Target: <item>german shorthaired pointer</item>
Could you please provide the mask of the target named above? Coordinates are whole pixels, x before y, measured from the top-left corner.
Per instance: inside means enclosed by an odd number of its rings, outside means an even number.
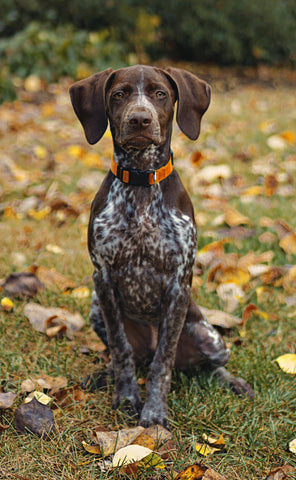
[[[163,69],[139,65],[113,71],[111,68],[74,84],[70,89],[71,100],[76,114],[84,129],[89,144],[97,143],[103,135],[109,122],[114,144],[114,155],[111,168],[93,202],[89,225],[89,253],[94,266],[94,291],[90,317],[93,328],[111,351],[111,367],[115,381],[113,408],[124,407],[134,414],[140,414],[140,425],[147,426],[158,423],[168,427],[167,397],[170,387],[172,367],[184,369],[197,366],[212,371],[221,382],[231,387],[234,391],[252,396],[252,389],[245,381],[230,374],[223,367],[229,359],[229,352],[219,334],[208,322],[190,296],[190,291],[197,244],[193,206],[174,167],[170,145],[175,102],[178,103],[176,120],[183,133],[193,141],[199,136],[201,118],[209,106],[211,89],[206,83],[187,71],[174,68]],[[135,362],[150,364],[146,400],[143,407],[136,378]]]

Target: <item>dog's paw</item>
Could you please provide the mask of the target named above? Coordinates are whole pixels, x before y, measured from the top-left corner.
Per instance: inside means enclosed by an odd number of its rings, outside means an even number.
[[[228,372],[224,367],[217,367],[213,372],[214,377],[218,379],[220,385],[225,386],[229,388],[236,394],[240,396],[244,396],[248,397],[253,400],[255,394],[253,390],[249,384],[243,379],[239,377],[236,377]]]
[[[152,407],[145,404],[141,415],[139,425],[147,428],[153,425],[161,425],[169,430],[170,428],[168,417],[168,412],[166,406],[162,405],[156,405]]]
[[[137,387],[131,388],[131,386],[126,387],[120,390],[116,390],[113,396],[112,408],[115,410],[118,409],[129,416],[139,418],[142,410],[142,403],[139,391]]]
[[[254,399],[255,394],[253,390],[249,384],[243,379],[242,378],[233,376],[231,381],[229,385],[232,390],[236,395],[249,397],[250,399]]]

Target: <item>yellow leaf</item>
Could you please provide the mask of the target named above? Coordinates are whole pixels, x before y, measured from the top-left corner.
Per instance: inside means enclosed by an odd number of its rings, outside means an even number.
[[[8,219],[20,220],[23,218],[22,214],[15,211],[13,207],[7,206],[6,206],[4,210],[4,217]]]
[[[102,163],[100,155],[94,152],[88,152],[81,158],[84,164],[88,167],[102,167],[103,164]]]
[[[279,246],[287,253],[290,254],[296,254],[296,232],[295,234],[294,232],[289,235],[288,235],[281,239]]]
[[[34,147],[34,153],[38,159],[42,159],[46,158],[47,154],[47,150],[42,146],[39,145],[39,146]]]
[[[80,145],[73,145],[68,147],[68,152],[72,157],[76,157],[81,158],[85,155],[86,152],[85,151]]]
[[[72,291],[71,295],[75,298],[76,298],[80,299],[89,297],[90,293],[89,288],[88,288],[85,286],[81,286],[72,290]]]
[[[85,450],[89,453],[97,454],[101,455],[101,449],[99,445],[90,445],[88,444],[84,441],[82,441],[82,444]]]
[[[291,441],[289,443],[289,451],[296,454],[296,439],[295,439]]]
[[[285,131],[280,134],[280,135],[282,138],[290,143],[295,143],[295,138],[296,140],[295,133],[292,131]]]
[[[208,469],[209,468],[199,464],[195,464],[188,467],[178,474],[175,480],[201,480],[206,472],[207,472]]]
[[[35,392],[31,392],[30,395],[27,396],[24,402],[27,403],[28,403],[34,399],[32,398],[36,398],[37,399],[39,403],[41,403],[45,405],[49,405],[52,401],[52,398],[42,392],[38,391],[33,391]]]
[[[40,210],[38,210],[32,209],[28,211],[28,216],[35,219],[35,220],[40,221],[50,214],[51,210],[52,209],[48,206],[47,205],[44,209]]]
[[[1,299],[1,305],[2,309],[8,312],[12,311],[14,307],[14,304],[11,299],[7,298],[9,297],[5,297]]]
[[[24,82],[24,86],[27,91],[31,93],[35,93],[41,90],[42,86],[40,78],[35,75],[30,75],[30,76],[26,78]]]
[[[234,208],[230,206],[229,206],[224,207],[225,222],[230,226],[236,226],[245,224],[249,224],[251,223],[250,219],[242,214]]]
[[[197,443],[195,449],[196,447],[196,451],[203,456],[207,456],[210,454],[212,454],[219,450],[219,449],[212,447],[206,444]]]
[[[282,370],[286,373],[292,374],[296,374],[296,354],[284,354],[276,359],[276,361],[279,365]]]
[[[257,196],[261,194],[262,194],[263,190],[262,186],[253,186],[246,189],[242,192],[242,195],[249,196]]]

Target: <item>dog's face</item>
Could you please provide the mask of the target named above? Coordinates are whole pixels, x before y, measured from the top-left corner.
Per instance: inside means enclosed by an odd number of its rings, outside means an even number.
[[[138,65],[114,71],[110,68],[78,82],[74,83],[70,89],[71,100],[76,114],[84,129],[88,143],[93,144],[100,140],[106,129],[109,121],[114,140],[122,149],[129,150],[134,149],[141,150],[152,145],[160,146],[166,141],[170,140],[174,104],[177,99],[178,105],[176,119],[180,128],[185,135],[192,140],[196,140],[199,134],[201,118],[209,106],[211,93],[209,85],[194,75],[182,69],[172,68],[163,69],[147,66]]]
[[[152,67],[142,66],[123,69],[118,70],[112,74],[107,83],[105,90],[105,95],[106,109],[110,124],[114,140],[124,151],[135,150],[141,150],[151,145],[159,146],[163,144],[170,138],[176,94],[169,79],[162,71]]]

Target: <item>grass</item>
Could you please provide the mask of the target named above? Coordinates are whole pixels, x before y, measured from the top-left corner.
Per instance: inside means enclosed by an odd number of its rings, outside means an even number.
[[[172,470],[177,471],[192,463],[202,463],[215,469],[229,480],[265,478],[271,470],[286,463],[296,466],[295,455],[288,450],[288,443],[296,437],[295,420],[296,406],[294,377],[281,371],[274,361],[279,355],[290,352],[295,353],[296,338],[295,321],[295,305],[286,298],[296,298],[294,285],[288,292],[281,286],[270,285],[265,295],[257,296],[256,288],[262,286],[259,279],[243,285],[247,296],[234,313],[240,317],[246,304],[254,302],[266,315],[253,315],[246,324],[243,332],[235,328],[225,335],[232,352],[228,370],[248,380],[256,392],[254,401],[237,397],[203,375],[174,373],[169,401],[171,425],[179,443],[179,453]],[[83,284],[91,288],[92,267],[87,254],[86,231],[89,205],[94,193],[92,186],[79,187],[81,180],[97,174],[98,168],[86,165],[87,153],[98,152],[101,173],[107,171],[112,149],[109,134],[95,147],[87,147],[69,104],[65,84],[52,87],[54,96],[39,104],[29,100],[5,105],[0,113],[1,127],[6,130],[0,141],[4,166],[9,156],[18,168],[18,173],[11,167],[1,167],[1,202],[2,206],[0,268],[2,278],[35,263],[58,270],[78,285]],[[295,255],[284,252],[276,235],[270,244],[262,243],[259,235],[272,229],[262,226],[261,217],[280,218],[296,228],[294,174],[296,165],[295,144],[287,142],[285,149],[273,150],[267,144],[268,137],[289,131],[296,133],[296,117],[293,90],[282,85],[275,89],[262,88],[256,84],[213,95],[213,104],[203,120],[201,136],[198,143],[189,142],[175,127],[173,143],[175,163],[193,200],[198,223],[200,247],[220,238],[225,225],[215,223],[224,203],[236,208],[251,220],[252,236],[240,238],[234,236],[224,251],[245,255],[250,249],[259,254],[271,249],[274,253],[271,265],[295,265]],[[0,423],[9,427],[0,434],[0,478],[63,480],[118,478],[118,472],[102,473],[98,465],[99,457],[84,452],[82,441],[91,441],[93,427],[100,425],[116,429],[126,427],[129,423],[124,415],[111,409],[112,387],[91,394],[85,404],[76,404],[55,414],[56,432],[48,443],[30,435],[19,435],[14,427],[14,409],[1,409]],[[99,366],[95,353],[82,354],[80,348],[91,329],[87,323],[81,334],[70,341],[65,338],[49,338],[33,329],[22,313],[26,300],[16,299],[13,312],[0,312],[0,355],[2,384],[5,390],[13,390],[18,394],[14,408],[25,400],[19,385],[27,378],[46,373],[53,376],[66,376],[70,385],[76,385],[88,373]],[[79,211],[78,215],[69,213],[69,209],[63,207],[40,220],[19,214],[21,203],[25,198],[36,195],[42,209],[53,191],[65,195]],[[72,311],[79,311],[87,321],[90,298],[78,299],[57,290],[44,289],[34,300],[45,306],[64,306]],[[214,285],[209,284],[206,269],[193,293],[201,304],[209,308],[223,308]],[[201,440],[203,433],[223,434],[227,444],[224,450],[203,459],[195,450],[195,443]],[[280,187],[270,196],[244,197],[243,190],[253,186],[263,186],[267,172],[276,176]],[[231,178],[200,182],[197,174],[206,166],[227,164],[231,170]],[[141,478],[173,478],[169,469],[160,473],[144,471]],[[205,158],[197,167],[189,160],[195,150],[201,151]],[[63,248],[63,254],[51,253],[47,248],[50,243]],[[75,156],[67,148],[73,144],[85,150]],[[37,146],[45,148],[45,152],[36,151]],[[145,376],[144,369],[138,375]]]

